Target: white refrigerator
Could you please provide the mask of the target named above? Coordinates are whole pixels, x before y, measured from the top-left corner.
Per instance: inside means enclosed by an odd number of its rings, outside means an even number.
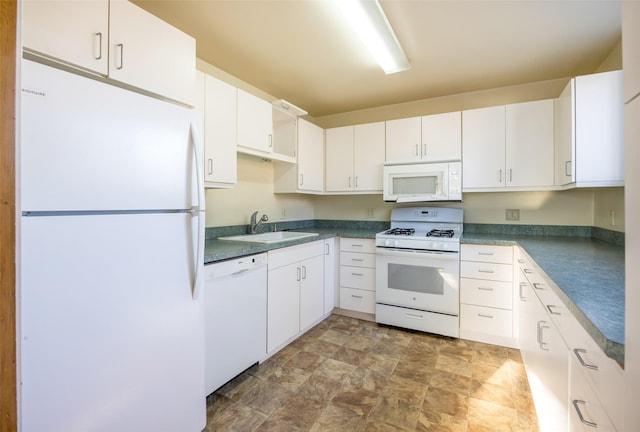
[[[139,431],[196,432],[205,428],[206,416],[204,382],[204,330],[200,275],[203,269],[204,213],[203,188],[199,185],[197,132],[192,126],[193,110],[23,59],[19,159],[19,324],[20,422],[22,432],[90,432]]]

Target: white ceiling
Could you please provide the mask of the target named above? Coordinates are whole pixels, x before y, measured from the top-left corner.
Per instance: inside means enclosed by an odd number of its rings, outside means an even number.
[[[332,0],[133,0],[137,4],[197,39],[197,57],[270,94],[299,106],[315,117],[380,106],[499,87],[574,76],[593,72],[619,42],[621,34],[621,2],[617,0],[499,0],[381,0],[381,4],[412,65],[409,71],[386,76],[354,36]]]

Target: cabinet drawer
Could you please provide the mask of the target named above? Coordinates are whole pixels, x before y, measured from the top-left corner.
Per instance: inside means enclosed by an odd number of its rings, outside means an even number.
[[[607,414],[606,410],[600,402],[593,389],[589,386],[582,373],[582,368],[574,357],[570,362],[570,384],[569,407],[569,415],[570,431],[595,431],[614,432],[622,429],[620,424],[618,430]],[[623,393],[618,394],[618,401],[621,401]],[[617,404],[622,406],[625,404],[619,403]]]
[[[461,303],[505,309],[511,310],[513,299],[513,286],[511,282],[489,281],[474,279],[461,278],[460,283],[460,299]]]
[[[490,262],[494,263],[513,264],[513,248],[509,246],[473,245],[469,245],[463,244],[461,247],[461,260],[469,261]]]
[[[340,308],[350,310],[373,314],[375,311],[375,292],[357,289],[341,287],[340,290]]]
[[[375,291],[375,269],[347,266],[340,266],[340,286],[361,289],[371,291]]]
[[[342,265],[358,267],[375,268],[375,259],[376,255],[367,253],[347,252],[340,252],[340,265]]]
[[[324,254],[325,252],[324,241],[316,241],[308,243],[281,248],[268,251],[268,268],[271,270],[291,263],[300,261]]]
[[[511,282],[513,279],[513,266],[509,264],[502,264],[478,262],[466,261],[461,261],[461,277],[468,278]]]
[[[460,309],[460,325],[461,329],[468,329],[480,333],[509,338],[513,335],[513,313],[509,310],[505,310],[465,304],[461,304]]]
[[[353,252],[375,253],[375,239],[351,238],[344,238],[344,237],[340,239],[340,251]]]

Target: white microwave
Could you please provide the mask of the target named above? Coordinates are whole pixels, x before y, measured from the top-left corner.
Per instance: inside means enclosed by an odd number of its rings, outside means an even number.
[[[454,162],[395,164],[383,165],[383,201],[402,202],[445,201],[462,201],[461,187],[462,183],[462,166],[460,161]]]

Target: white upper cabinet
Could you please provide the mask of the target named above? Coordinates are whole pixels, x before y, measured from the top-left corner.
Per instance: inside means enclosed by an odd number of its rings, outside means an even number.
[[[640,2],[628,1],[624,1],[622,8],[622,23],[623,42],[622,46],[623,54],[624,86],[624,103],[628,102],[640,93]]]
[[[480,190],[536,190],[554,188],[554,142],[553,117],[554,113],[553,100],[537,101],[464,111],[463,116],[463,190],[469,191]]]
[[[195,89],[195,39],[173,27],[137,6],[125,0],[110,0],[109,76],[114,79],[190,105],[194,105]]]
[[[495,107],[485,108],[463,111],[462,116],[463,155],[463,189],[482,188],[505,188],[505,106],[499,106]]]
[[[271,154],[273,150],[273,121],[272,104],[249,93],[238,88],[237,93],[237,139],[238,151],[259,156]]]
[[[199,114],[201,135],[203,142],[203,173],[205,187],[218,188],[229,188],[235,185],[237,178],[236,131],[236,88],[218,79],[198,71],[197,76],[198,97],[196,101],[196,110]]]
[[[189,105],[194,105],[195,93],[195,40],[189,36],[128,1],[120,0],[77,1],[29,0],[24,3],[24,44],[25,50],[105,76],[131,86]]]
[[[425,161],[437,161],[460,160],[461,156],[462,128],[461,130],[461,112],[454,112],[425,116],[422,117],[422,159]]]
[[[385,162],[391,163],[398,162],[413,162],[422,160],[422,122],[421,117],[413,117],[394,120],[386,121],[386,151]]]
[[[83,1],[26,0],[23,3],[23,43],[25,50],[63,61],[90,71],[106,76],[108,72],[109,0]]]
[[[575,165],[575,179],[577,187],[614,186],[624,186],[623,105],[622,70],[575,77]]]
[[[555,101],[555,185],[561,187],[583,187],[622,186],[624,181],[623,108],[622,71],[608,72],[577,77],[569,82],[561,94]]]
[[[324,187],[324,130],[321,128],[303,119],[298,119],[298,153],[297,160],[298,182],[298,189],[305,191],[311,191],[322,192]]]
[[[506,164],[505,174],[507,187],[552,187],[554,183],[554,100],[542,100],[537,101],[506,105]]]
[[[327,192],[382,192],[382,169],[385,151],[385,122],[373,123],[326,129],[326,156],[325,183]]]
[[[274,193],[321,193],[324,189],[324,130],[317,126],[303,119],[297,119],[297,164],[274,161]]]
[[[575,137],[574,133],[575,115],[574,104],[575,84],[575,80],[572,79],[560,95],[554,102],[554,125],[555,159],[555,170],[554,181],[556,186],[564,186],[575,182]]]
[[[386,153],[385,162],[389,163],[414,162],[427,162],[453,160],[461,160],[461,111],[441,114],[386,121]]]

